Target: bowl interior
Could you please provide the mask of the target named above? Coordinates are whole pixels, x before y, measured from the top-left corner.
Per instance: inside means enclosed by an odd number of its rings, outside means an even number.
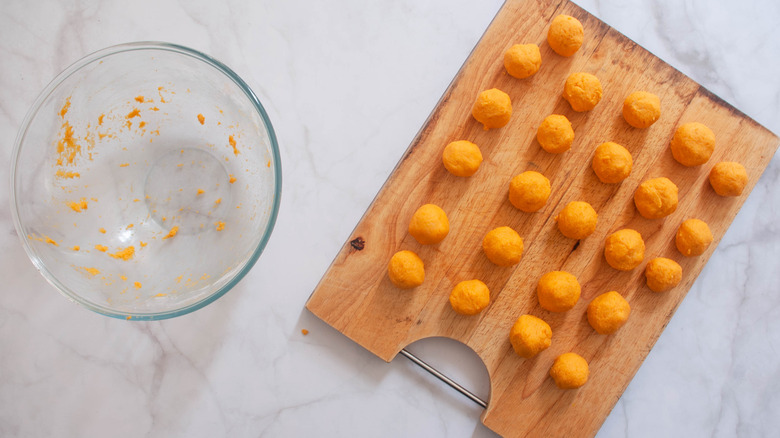
[[[64,72],[47,88],[31,110],[17,140],[12,179],[16,224],[31,259],[50,282],[69,297],[94,310],[111,316],[153,319],[176,316],[204,305],[224,293],[252,266],[266,242],[276,216],[280,185],[278,152],[270,123],[256,98],[241,80],[219,63],[189,49],[159,44],[139,44],[110,48],[82,60]]]

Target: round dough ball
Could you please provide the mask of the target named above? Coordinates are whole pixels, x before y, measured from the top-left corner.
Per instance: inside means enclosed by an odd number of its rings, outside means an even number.
[[[714,238],[708,226],[704,221],[697,219],[688,219],[681,224],[676,235],[676,246],[683,256],[687,257],[698,256],[705,252],[714,239]]]
[[[690,167],[697,166],[706,163],[709,159],[714,149],[715,141],[714,133],[705,125],[697,122],[691,122],[681,125],[676,131],[670,145],[673,156],[677,161],[685,166]]]
[[[388,267],[388,277],[394,285],[402,289],[410,289],[418,286],[423,283],[425,275],[423,262],[415,252],[404,250],[395,253],[390,260]]]
[[[524,248],[523,240],[516,231],[509,227],[503,226],[494,229],[487,233],[483,239],[482,245],[484,253],[490,261],[499,266],[511,266],[517,264],[521,259]]]
[[[709,180],[711,185],[717,194],[721,196],[740,196],[748,182],[748,178],[746,170],[741,164],[734,162],[720,162],[713,167],[709,175]]]
[[[543,320],[534,316],[525,314],[518,318],[511,329],[510,334],[510,342],[516,354],[524,358],[530,358],[548,348],[551,344],[552,331],[550,326]]]
[[[575,389],[582,386],[587,382],[589,375],[589,367],[587,361],[581,356],[572,352],[561,354],[556,358],[550,370],[550,375],[553,379],[557,387],[561,389]]]
[[[665,217],[669,215],[675,211],[678,205],[678,188],[672,181],[664,177],[647,180],[636,189],[634,196],[634,201],[638,211],[644,217],[648,219],[657,219]]]
[[[623,108],[623,114],[624,118],[628,124],[636,128],[647,128],[656,122],[660,116],[660,100],[657,95],[643,91],[635,91],[628,96],[624,101]]]
[[[555,218],[558,228],[563,235],[572,239],[582,239],[588,236],[594,232],[597,224],[598,215],[589,203],[580,201],[574,201],[567,204],[564,208]]]
[[[677,263],[670,259],[661,257],[650,260],[646,266],[645,274],[647,279],[647,284],[650,289],[655,292],[664,292],[678,285],[682,278],[682,267]]]
[[[506,51],[504,55],[504,65],[508,73],[515,78],[521,79],[529,77],[536,73],[539,69],[542,61],[539,47],[535,44],[515,44]]]
[[[644,257],[645,245],[640,233],[632,229],[622,229],[608,236],[605,243],[605,257],[609,265],[618,270],[625,271],[630,271],[639,265],[642,261]]]
[[[563,98],[569,102],[573,110],[579,112],[591,111],[598,103],[601,99],[603,91],[600,81],[596,76],[588,73],[579,72],[571,74],[566,81],[563,94]]]
[[[579,50],[582,45],[584,38],[584,30],[580,21],[573,17],[566,15],[558,15],[553,20],[548,31],[547,41],[550,46],[556,53],[562,56],[567,57],[571,56]]]
[[[574,132],[571,123],[565,116],[553,114],[546,117],[537,130],[537,140],[543,149],[548,152],[557,154],[562,153],[570,149],[574,139]]]
[[[462,140],[449,143],[443,151],[442,160],[445,167],[451,174],[461,177],[468,177],[473,175],[478,169],[483,159],[480,149],[477,145],[469,141]]]
[[[479,122],[483,124],[485,130],[503,127],[509,122],[512,113],[512,109],[510,97],[503,91],[494,88],[481,92],[478,96],[472,108],[472,116]]]
[[[605,142],[598,146],[596,149],[592,164],[592,168],[601,182],[610,184],[619,183],[629,176],[632,169],[633,161],[630,152],[622,146],[613,142]]]
[[[449,231],[449,223],[445,212],[439,206],[432,204],[425,204],[417,209],[410,222],[408,230],[411,235],[421,244],[425,245],[438,243],[446,237]]]
[[[488,287],[481,280],[469,280],[458,283],[451,292],[449,299],[451,305],[454,311],[463,315],[474,315],[479,313],[488,306],[490,298]]]
[[[539,173],[534,171],[527,171],[515,176],[511,181],[509,189],[509,200],[513,206],[525,212],[534,212],[539,210],[546,204],[551,192],[551,187],[550,182],[546,177]]]
[[[575,276],[567,272],[561,271],[553,271],[545,274],[540,278],[537,287],[537,294],[540,305],[546,310],[553,312],[564,312],[569,310],[575,306],[581,294],[581,288]]]
[[[616,332],[619,328],[623,326],[629,317],[631,309],[629,304],[617,291],[611,291],[600,295],[590,302],[587,309],[587,320],[596,332],[607,335]]]

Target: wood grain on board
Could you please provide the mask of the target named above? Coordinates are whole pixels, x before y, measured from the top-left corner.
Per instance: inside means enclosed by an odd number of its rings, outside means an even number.
[[[481,420],[488,427],[505,436],[594,436],[671,318],[779,146],[777,137],[632,41],[568,1],[507,0],[307,302],[307,308],[330,325],[381,358],[390,362],[402,348],[419,339],[438,336],[456,339],[476,351],[490,375],[490,400]],[[672,258],[683,266],[683,282],[668,293],[655,294],[645,286],[644,263],[629,273],[610,268],[603,257],[604,237],[622,227],[639,230],[647,245],[645,261],[660,256]],[[717,138],[714,156],[703,167],[687,168],[674,161],[668,146],[676,126],[689,121],[701,121],[713,130]],[[674,214],[659,220],[642,219],[633,205],[633,191],[643,180],[665,175],[679,186],[679,207]],[[577,276],[582,286],[582,298],[571,311],[555,314],[539,308],[535,290],[539,277],[551,270],[565,270]],[[594,333],[584,315],[590,299],[612,289],[621,293],[633,307],[630,319],[616,334],[607,336]],[[524,312],[543,318],[553,329],[552,347],[531,359],[522,359],[513,352],[508,337],[511,325]],[[522,213],[507,201],[509,179],[526,170],[538,170],[550,179],[553,192],[545,208],[535,213]],[[606,140],[623,144],[632,154],[635,166],[629,178],[616,186],[600,183],[590,166],[595,147]],[[507,225],[518,231],[525,241],[525,252],[519,265],[503,269],[490,263],[481,251],[481,239],[490,229]],[[406,231],[413,212],[424,203],[436,203],[448,213],[451,232],[441,244],[422,247]],[[495,87],[510,94],[514,111],[509,125],[486,132],[469,114],[478,92]],[[576,114],[560,96],[568,74],[580,71],[596,74],[605,89],[603,98],[594,111]],[[588,201],[600,214],[596,232],[579,242],[559,234],[553,218],[570,200]],[[550,19],[562,13],[577,17],[585,28],[585,41],[579,52],[567,59],[554,53],[545,40]],[[386,266],[393,253],[404,248],[417,252],[425,263],[425,284],[407,292],[394,287],[386,276]],[[572,150],[558,156],[544,152],[535,140],[537,126],[548,114],[563,114],[571,120],[576,134]],[[649,91],[661,97],[662,118],[648,129],[633,129],[621,118],[623,98],[636,89]],[[471,179],[448,174],[441,162],[442,150],[451,140],[471,140],[481,147],[485,162]],[[558,390],[547,374],[555,357],[570,350],[582,355],[590,363],[590,381],[579,390]],[[479,315],[468,317],[453,313],[447,298],[455,283],[476,278],[485,282],[491,290],[491,305]],[[694,217],[707,221],[716,239],[704,256],[683,258],[674,246],[674,236],[681,221]],[[724,198],[715,194],[706,179],[713,164],[723,160],[740,162],[748,169],[749,183],[742,197]],[[521,81],[504,73],[503,52],[515,43],[536,43],[541,49],[543,64],[537,74]]]

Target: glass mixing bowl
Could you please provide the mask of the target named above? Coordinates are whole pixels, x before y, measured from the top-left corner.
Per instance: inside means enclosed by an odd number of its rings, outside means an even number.
[[[42,92],[25,118],[17,138],[11,162],[11,201],[15,227],[31,260],[47,280],[70,299],[98,313],[119,318],[147,320],[170,318],[199,309],[225,294],[251,269],[268,241],[277,216],[281,191],[281,166],[275,134],[263,106],[245,82],[221,62],[189,48],[165,43],[143,42],[110,47],[87,56],[64,71]]]

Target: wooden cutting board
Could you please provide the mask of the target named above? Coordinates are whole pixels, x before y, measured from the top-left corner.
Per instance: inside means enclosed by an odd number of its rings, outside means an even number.
[[[440,336],[458,340],[474,350],[486,365],[490,379],[490,400],[481,420],[487,427],[505,436],[594,436],[655,343],[771,159],[779,143],[776,136],[607,25],[568,1],[510,0],[505,3],[309,299],[307,308],[333,327],[384,360],[391,361],[402,348],[421,338]],[[611,269],[602,255],[606,235],[626,227],[640,231],[647,246],[645,261],[660,256],[672,258],[684,267],[682,284],[667,293],[655,294],[645,286],[644,263],[629,273]],[[708,164],[689,169],[674,161],[668,146],[677,125],[699,120],[715,131],[716,149]],[[583,293],[575,309],[558,315],[539,308],[535,290],[540,275],[553,270],[565,270],[579,277]],[[679,186],[679,208],[665,219],[649,220],[640,217],[633,204],[633,191],[644,180],[665,175]],[[591,298],[611,290],[619,291],[633,307],[630,319],[615,335],[595,334],[584,316]],[[538,170],[550,179],[553,193],[544,209],[529,215],[513,208],[506,197],[510,178],[526,170]],[[507,335],[516,318],[526,312],[546,320],[553,329],[552,347],[532,359],[519,358],[512,349]],[[606,141],[620,142],[633,154],[634,168],[629,178],[617,186],[599,183],[590,166],[595,146]],[[481,251],[481,240],[489,229],[507,225],[518,231],[526,243],[522,261],[512,268],[499,268],[488,261]],[[452,229],[446,240],[434,246],[420,246],[406,231],[413,212],[424,203],[436,203],[447,212]],[[514,111],[509,125],[485,132],[469,113],[478,92],[496,87],[510,94]],[[601,80],[605,95],[594,111],[576,114],[560,96],[568,74],[580,71],[593,73]],[[572,200],[586,200],[599,212],[596,232],[582,241],[568,240],[558,232],[553,217]],[[567,59],[554,53],[545,40],[549,22],[560,13],[576,16],[585,27],[585,41],[579,52]],[[441,163],[442,150],[450,141],[470,139],[481,147],[485,162],[472,178],[450,176]],[[393,253],[404,248],[417,252],[425,263],[425,284],[407,292],[394,287],[386,276],[386,266]],[[663,105],[660,120],[649,129],[633,129],[621,118],[623,98],[636,89],[657,93]],[[558,156],[544,152],[535,140],[536,129],[545,116],[555,113],[568,116],[576,133],[572,150]],[[456,282],[476,278],[485,282],[491,290],[491,306],[472,318],[453,313],[447,298]],[[590,381],[579,390],[559,390],[547,375],[555,356],[570,350],[590,361]],[[675,248],[674,237],[680,222],[692,216],[708,222],[716,240],[703,256],[685,259]],[[750,174],[746,191],[737,199],[716,196],[706,179],[713,164],[723,160],[741,162]],[[515,43],[538,43],[544,60],[539,73],[521,81],[504,73],[503,52]]]

